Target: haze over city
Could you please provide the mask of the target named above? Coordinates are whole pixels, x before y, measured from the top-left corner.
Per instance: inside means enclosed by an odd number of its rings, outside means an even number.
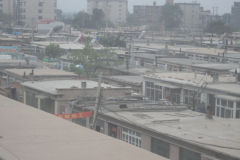
[[[180,160],[240,160],[240,27],[240,0],[0,0],[0,160]]]
[[[193,2],[197,2],[201,4],[204,8],[212,11],[213,6],[214,7],[218,7],[218,13],[220,14],[229,13],[234,2],[235,1],[240,1],[238,0],[175,0],[175,2],[182,2],[180,3],[187,2],[185,3]],[[81,10],[86,10],[87,5],[87,1],[85,0],[58,0],[58,8],[63,10],[65,12],[71,13],[80,11]],[[130,0],[128,1],[129,7],[129,11],[132,12],[132,9],[133,5],[149,5],[153,4],[153,0],[134,0]],[[155,0],[157,3],[157,4],[162,5],[165,3],[165,0]]]

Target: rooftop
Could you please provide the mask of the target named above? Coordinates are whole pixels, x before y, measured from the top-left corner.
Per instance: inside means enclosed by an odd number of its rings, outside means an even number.
[[[1,158],[8,160],[67,160],[65,159],[74,160],[84,159],[93,160],[135,160],[133,159],[142,160],[166,160],[166,159],[154,154],[126,143],[98,133],[82,127],[78,125],[41,111],[1,96],[0,97],[1,104],[0,109],[0,126],[1,130],[0,137],[0,152]],[[10,114],[12,118],[9,118]]]
[[[58,94],[58,90],[65,89],[83,89],[82,86],[82,82],[86,82],[86,89],[90,89],[97,88],[98,86],[98,82],[87,80],[54,80],[52,81],[43,81],[35,82],[37,81],[25,82],[21,84],[25,87],[27,87],[36,90],[55,95]],[[118,88],[120,87],[111,86],[113,85],[102,84],[102,87],[105,88]]]
[[[197,53],[201,54],[212,55],[217,56],[224,53],[224,49],[212,48],[207,48],[191,46],[183,45],[178,45],[174,46],[168,45],[168,49],[171,50],[179,52],[181,48],[182,53],[183,52]],[[140,47],[152,49],[157,49],[162,50],[160,49],[165,49],[165,45],[160,43],[152,43],[149,45],[148,45],[145,43],[135,43],[134,46],[136,47]],[[229,52],[225,55],[228,55],[232,57],[237,56],[237,58],[240,54],[240,52],[234,51],[227,51]]]
[[[53,69],[35,69],[33,70],[34,72],[34,76],[77,76],[77,75],[71,72],[69,72],[61,70]],[[23,76],[24,74],[29,75],[31,72],[32,74],[32,69],[6,69],[7,72],[20,76]]]
[[[171,83],[172,85],[172,87],[177,87],[177,85],[188,85],[192,86],[199,87],[204,83],[206,82],[208,83],[207,88],[208,89],[214,90],[218,92],[218,91],[222,91],[228,94],[230,93],[236,95],[240,96],[240,84],[236,83],[236,78],[232,76],[220,76],[219,78],[219,82],[213,82],[213,78],[211,76],[200,74],[191,73],[187,72],[169,72],[165,73],[159,73],[151,74],[144,76],[147,78],[153,79],[157,79],[166,84]]]
[[[105,78],[113,80],[118,81],[129,83],[141,84],[143,81],[143,77],[141,76],[131,76],[125,75],[127,76],[107,76],[103,78]]]
[[[140,127],[161,133],[169,136],[174,138],[181,139],[190,143],[196,144],[213,150],[234,156],[240,158],[239,149],[240,151],[240,125],[239,120],[227,119],[216,118],[215,116],[213,120],[206,119],[204,114],[199,113],[188,110],[173,112],[165,111],[143,112],[135,111],[117,112],[112,112],[104,111],[104,114],[114,118],[122,121],[126,121],[131,124]]]

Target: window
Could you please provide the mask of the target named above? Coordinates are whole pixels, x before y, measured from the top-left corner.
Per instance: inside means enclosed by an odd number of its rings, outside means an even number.
[[[151,141],[151,152],[155,153],[164,157],[169,158],[170,144],[168,143],[155,138],[152,138]]]
[[[180,148],[179,156],[179,160],[201,160],[201,155],[200,154],[183,148]]]
[[[41,16],[39,16],[38,19],[41,20],[44,18]]]
[[[140,133],[134,131],[126,128],[122,128],[121,140],[125,141],[125,142],[129,143],[138,147],[141,147],[141,137]]]
[[[35,94],[30,92],[26,92],[26,104],[36,108],[38,108],[38,99],[37,99]]]
[[[104,133],[104,121],[103,121],[99,119],[97,119],[96,124],[96,131],[102,133]]]
[[[55,113],[55,101],[49,98],[45,99],[42,99],[41,102],[41,110],[45,111],[46,112],[53,114]]]
[[[216,103],[215,116],[221,117],[224,118],[233,118],[235,117],[234,112],[234,101],[232,101],[230,100],[217,98]]]

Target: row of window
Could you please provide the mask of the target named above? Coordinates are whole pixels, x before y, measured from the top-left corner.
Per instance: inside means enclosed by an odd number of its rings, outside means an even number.
[[[215,116],[225,118],[240,118],[240,102],[235,102],[230,100],[217,98],[216,101]],[[234,103],[236,103],[236,108],[235,110]]]

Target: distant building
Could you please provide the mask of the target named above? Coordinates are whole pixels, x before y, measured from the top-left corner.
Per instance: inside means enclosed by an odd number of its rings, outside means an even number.
[[[25,24],[31,27],[35,27],[36,25],[39,21],[48,20],[56,20],[56,14],[57,4],[57,0],[17,0],[16,4],[17,8],[17,15],[18,23],[21,24]]]
[[[211,12],[210,10],[204,10],[204,9],[202,6],[200,9],[200,26],[199,27],[203,29],[211,22],[211,15],[212,17]]]
[[[240,29],[240,2],[234,2],[234,6],[232,7],[231,14],[232,14],[231,17],[231,23],[235,28]]]
[[[15,0],[0,0],[0,13],[3,13],[7,15],[14,16],[15,10]]]
[[[127,0],[88,0],[87,3],[87,10],[88,14],[92,14],[94,9],[100,9],[104,12],[106,20],[110,21],[115,24],[118,25],[118,24],[122,24],[126,23],[127,16],[128,10],[128,4]]]
[[[181,26],[183,30],[190,31],[195,31],[199,29],[200,27],[200,17],[201,7],[199,3],[176,3],[181,9],[183,14],[181,23],[182,22]]]
[[[152,6],[146,5],[137,5],[133,7],[133,14],[137,23],[143,25],[147,25],[151,24],[160,23],[161,16],[161,12],[162,6],[157,6],[155,1]]]

